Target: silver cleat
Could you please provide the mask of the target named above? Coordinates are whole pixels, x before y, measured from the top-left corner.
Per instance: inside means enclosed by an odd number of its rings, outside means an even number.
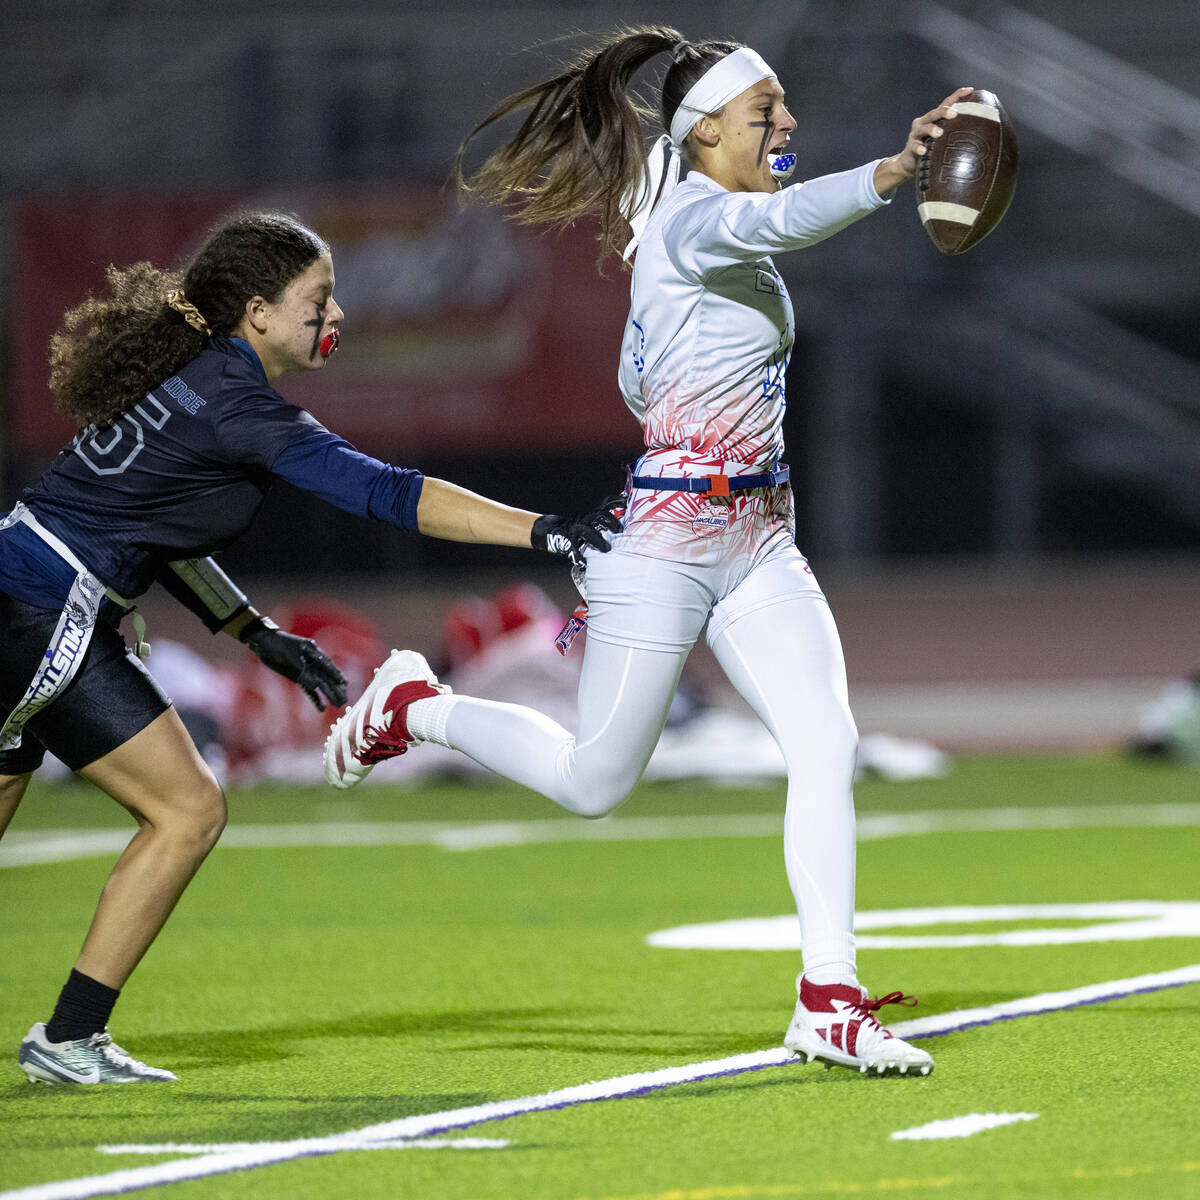
[[[50,1084],[81,1084],[174,1081],[178,1077],[170,1071],[151,1067],[135,1059],[113,1041],[107,1030],[84,1039],[55,1043],[46,1040],[44,1022],[33,1025],[20,1047],[18,1060],[29,1081]]]

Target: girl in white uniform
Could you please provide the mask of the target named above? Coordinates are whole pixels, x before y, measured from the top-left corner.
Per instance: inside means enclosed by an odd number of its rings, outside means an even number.
[[[929,1073],[931,1056],[884,1031],[874,1015],[880,1004],[904,1000],[900,992],[872,1001],[857,981],[853,929],[855,846],[852,782],[857,742],[840,643],[828,606],[807,562],[794,545],[793,505],[783,455],[784,375],[794,336],[792,305],[770,254],[813,245],[880,207],[915,168],[963,89],[914,122],[900,154],[780,190],[795,157],[783,153],[795,126],[774,71],[751,49],[727,43],[689,44],[670,28],[649,27],[612,37],[549,81],[506,100],[478,128],[518,108],[533,109],[518,133],[477,171],[467,188],[489,201],[519,203],[525,220],[558,224],[589,213],[600,216],[607,250],[632,226],[632,299],[620,364],[620,390],[645,431],[646,452],[633,469],[623,530],[608,553],[587,559],[588,634],[580,686],[577,736],[532,709],[448,694],[418,654],[396,650],[332,731],[326,749],[326,775],[335,786],[350,787],[379,761],[422,739],[449,746],[578,814],[598,818],[621,804],[638,781],[658,741],[686,656],[702,631],[728,678],[775,736],[789,767],[784,859],[801,921],[803,969],[785,1045],[799,1055],[866,1070]],[[655,53],[672,57],[662,87],[664,135],[644,157],[637,113],[628,98],[629,79]]]

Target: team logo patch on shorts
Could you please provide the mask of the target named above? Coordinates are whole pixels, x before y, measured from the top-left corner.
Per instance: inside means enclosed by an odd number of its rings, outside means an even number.
[[[709,504],[701,508],[700,512],[693,519],[691,525],[693,533],[699,536],[712,536],[722,533],[728,528],[730,521],[730,513],[728,507],[720,507]]]

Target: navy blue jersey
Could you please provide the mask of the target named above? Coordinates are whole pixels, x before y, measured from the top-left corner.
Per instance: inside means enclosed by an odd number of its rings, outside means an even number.
[[[273,477],[281,477],[345,510],[413,530],[423,476],[363,455],[270,387],[254,349],[240,338],[213,338],[200,354],[114,421],[83,429],[22,498],[36,518],[70,548],[106,586],[128,599],[141,595],[172,560],[205,557],[227,546],[249,527],[260,508]],[[0,588],[29,602],[58,608],[74,575],[32,540],[27,530],[16,527],[0,533]]]

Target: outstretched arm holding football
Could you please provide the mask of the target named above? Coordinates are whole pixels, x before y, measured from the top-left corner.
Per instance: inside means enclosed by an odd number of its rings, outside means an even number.
[[[962,99],[974,90],[970,87],[963,87],[955,90],[936,108],[913,121],[905,147],[901,152],[881,161],[875,171],[873,181],[879,196],[887,197],[901,185],[915,175],[919,161],[927,152],[924,141],[927,137],[941,137],[944,131],[938,122],[954,118],[957,114],[953,107],[954,101]]]

